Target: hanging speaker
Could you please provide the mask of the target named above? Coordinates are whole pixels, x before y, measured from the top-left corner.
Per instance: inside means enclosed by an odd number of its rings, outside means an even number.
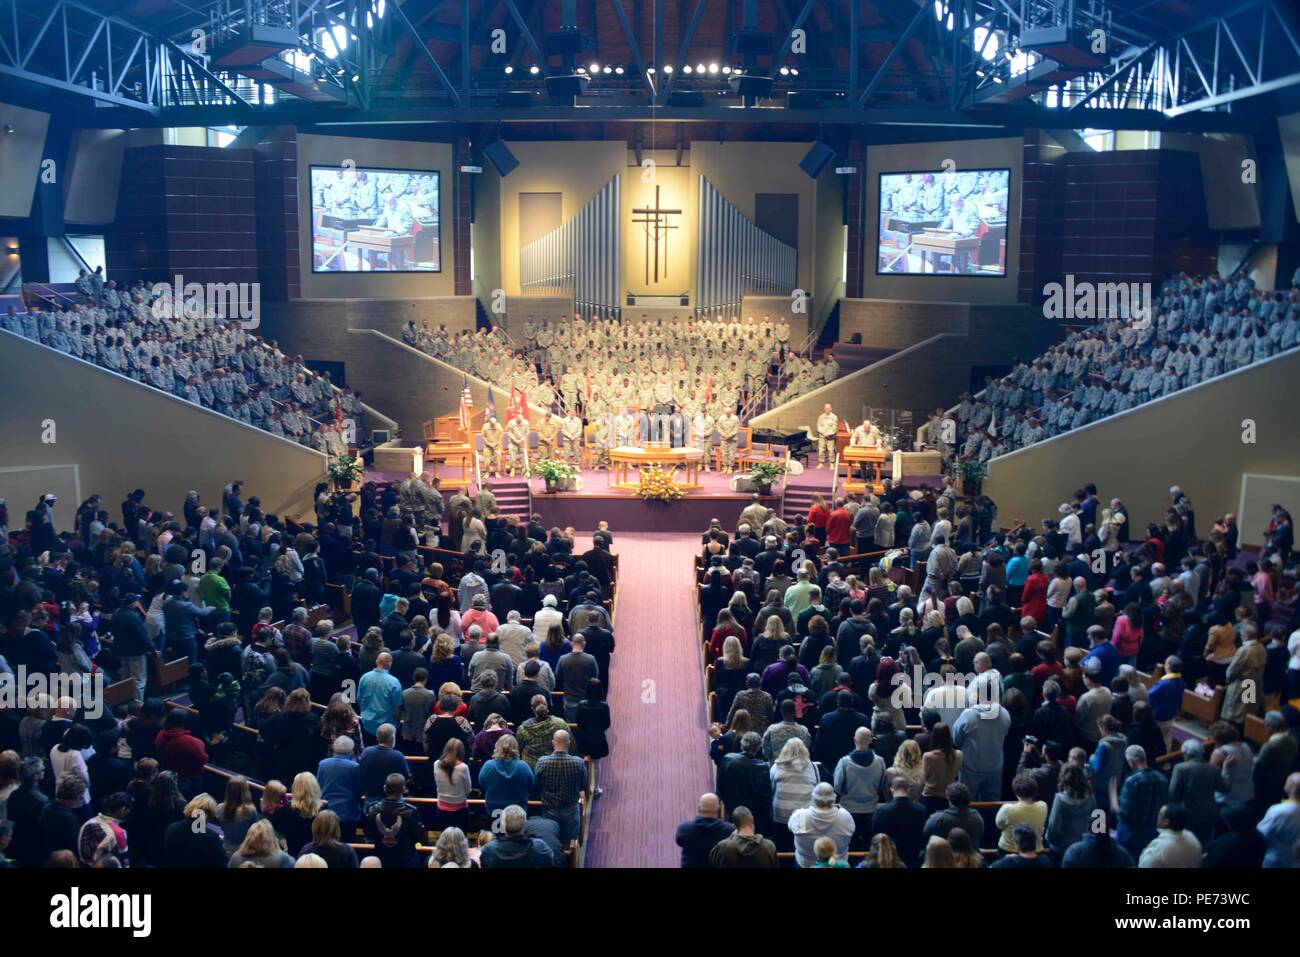
[[[799,164],[800,169],[811,178],[816,179],[826,167],[835,158],[835,150],[824,142],[816,141]]]
[[[497,140],[486,145],[483,150],[483,156],[492,166],[501,177],[505,177],[518,166],[519,162],[503,141]]]

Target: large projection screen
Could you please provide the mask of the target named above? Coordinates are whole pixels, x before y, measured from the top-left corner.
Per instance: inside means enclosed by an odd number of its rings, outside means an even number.
[[[1009,168],[958,170],[925,170],[879,173],[879,223],[876,273],[882,275],[911,275],[981,277],[1006,277],[1007,214],[1011,172]]]
[[[438,272],[442,271],[440,233],[440,175],[437,171],[364,167],[310,166],[312,251],[312,272]]]

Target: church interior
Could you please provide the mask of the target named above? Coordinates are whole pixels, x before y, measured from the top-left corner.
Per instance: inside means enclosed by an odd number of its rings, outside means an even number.
[[[856,868],[1257,870],[1300,865],[1300,574],[1289,508],[1300,507],[1300,443],[1289,404],[1300,370],[1300,17],[1280,0],[586,0],[0,0],[0,691],[0,863],[19,871],[90,870]],[[1141,912],[1115,894],[1096,919]]]

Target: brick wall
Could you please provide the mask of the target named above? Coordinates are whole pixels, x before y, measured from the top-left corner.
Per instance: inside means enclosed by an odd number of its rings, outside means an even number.
[[[297,135],[294,127],[278,127],[254,148],[255,162],[258,267],[264,300],[285,300],[298,298],[301,294],[299,240],[299,208],[297,162]]]
[[[254,151],[250,150],[164,145],[130,149],[125,152],[116,221],[105,237],[108,272],[122,284],[136,281],[168,281],[176,274],[182,274],[187,282],[255,282],[259,279]]]

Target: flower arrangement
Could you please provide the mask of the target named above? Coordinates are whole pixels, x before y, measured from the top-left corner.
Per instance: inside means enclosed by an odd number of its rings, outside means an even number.
[[[683,497],[685,493],[681,486],[674,481],[675,470],[666,470],[659,466],[655,465],[640,470],[637,493],[644,501],[660,501],[669,502]]]
[[[331,480],[338,489],[348,489],[364,475],[364,464],[356,457],[347,453],[333,459],[328,463],[327,471]]]

